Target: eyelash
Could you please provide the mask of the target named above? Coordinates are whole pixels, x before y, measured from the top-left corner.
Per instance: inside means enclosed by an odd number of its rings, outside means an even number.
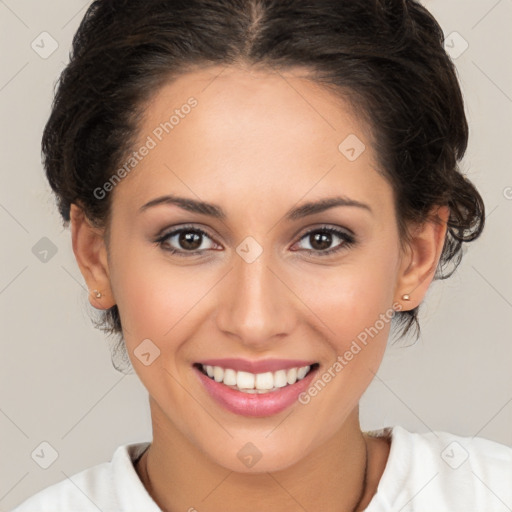
[[[300,241],[314,233],[328,233],[336,236],[342,240],[342,243],[333,248],[325,250],[302,249],[305,253],[317,255],[322,257],[336,253],[355,244],[356,241],[354,236],[342,230],[327,226],[312,229],[301,236]],[[199,234],[212,240],[209,234],[203,230],[194,226],[185,226],[178,229],[165,233],[157,238],[154,243],[169,253],[182,257],[194,256],[205,251],[205,250],[188,251],[175,249],[170,247],[166,244],[169,239],[184,232],[191,232]]]

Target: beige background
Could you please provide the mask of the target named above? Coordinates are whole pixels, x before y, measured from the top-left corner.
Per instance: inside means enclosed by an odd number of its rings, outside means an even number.
[[[1,447],[0,510],[5,512],[40,489],[95,464],[109,460],[118,445],[152,438],[146,392],[135,375],[124,376],[113,369],[106,339],[89,322],[86,291],[71,250],[69,230],[63,230],[40,164],[40,136],[49,112],[54,83],[67,60],[71,39],[89,3],[76,0],[0,0],[0,24],[2,65],[0,70],[1,150],[0,226],[2,235],[2,264],[0,270],[1,359],[0,414]],[[465,436],[477,435],[512,446],[512,341],[509,328],[512,317],[512,176],[510,160],[512,117],[511,29],[512,0],[430,0],[424,2],[440,22],[454,52],[461,53],[466,40],[469,48],[455,59],[464,92],[471,131],[470,148],[462,166],[482,192],[489,213],[485,235],[468,250],[459,271],[449,281],[433,285],[422,311],[422,338],[412,347],[410,339],[390,346],[383,365],[362,402],[362,426],[366,429],[398,424],[415,431],[442,430]],[[48,469],[42,469],[31,457],[32,452],[46,440],[59,456]],[[48,237],[58,251],[44,263],[31,250],[44,237]],[[50,56],[52,40],[41,32],[48,32],[59,46]]]

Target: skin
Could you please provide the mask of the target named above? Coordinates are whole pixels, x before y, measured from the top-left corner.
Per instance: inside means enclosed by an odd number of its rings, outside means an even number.
[[[149,393],[154,442],[136,467],[145,486],[162,510],[254,511],[254,503],[268,512],[297,510],[352,511],[361,493],[366,445],[369,453],[368,485],[359,509],[364,509],[375,493],[389,454],[389,442],[364,435],[359,424],[358,403],[381,363],[389,332],[389,323],[306,405],[295,403],[280,414],[256,419],[227,412],[207,395],[191,366],[200,359],[221,357],[302,359],[318,361],[321,376],[362,332],[396,304],[404,310],[417,307],[425,295],[439,259],[446,232],[447,208],[436,208],[440,224],[429,220],[410,227],[411,243],[401,246],[391,186],[379,171],[368,128],[343,99],[304,78],[298,70],[276,73],[239,67],[211,68],[185,74],[156,93],[148,107],[139,134],[141,145],[155,128],[193,95],[199,103],[113,190],[108,245],[103,230],[93,227],[76,205],[72,206],[72,240],[77,261],[90,290],[101,290],[102,298],[89,297],[92,305],[100,310],[118,304],[127,348],[134,368]],[[190,224],[207,231],[199,255],[179,257],[154,242],[159,231]],[[227,213],[223,220],[184,210],[175,205],[161,205],[139,212],[140,206],[167,193],[217,204]],[[327,226],[353,231],[357,242],[325,257],[305,232]],[[290,208],[339,194],[368,205],[372,211],[352,206],[340,206],[297,220],[284,219]],[[338,150],[339,143],[354,133],[367,148],[353,163]],[[247,263],[235,250],[248,235],[254,238],[264,251],[253,263]],[[160,356],[146,367],[133,352],[147,337],[160,349]],[[263,454],[251,469],[242,464],[236,453],[249,441]],[[166,243],[186,252],[176,237]],[[344,243],[335,235],[328,249]],[[411,301],[400,298],[407,293]]]

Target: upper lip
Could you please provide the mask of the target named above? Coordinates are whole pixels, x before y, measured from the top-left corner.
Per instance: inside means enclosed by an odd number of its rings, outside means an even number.
[[[224,358],[220,359],[211,359],[199,361],[197,364],[221,367],[225,369],[232,369],[236,371],[243,371],[256,374],[261,373],[278,371],[297,367],[298,368],[312,365],[316,363],[314,362],[302,360],[278,359],[270,359],[254,361],[238,358]]]

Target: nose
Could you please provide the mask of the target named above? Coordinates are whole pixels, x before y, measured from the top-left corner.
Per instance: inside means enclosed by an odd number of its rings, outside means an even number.
[[[288,287],[285,278],[275,265],[265,257],[265,252],[255,261],[248,263],[241,258],[235,257],[234,267],[223,281],[222,286],[219,290],[219,299],[216,320],[218,328],[226,334],[237,337],[239,342],[254,350],[264,351],[271,347],[280,339],[291,333],[297,321],[297,315],[293,292]]]

